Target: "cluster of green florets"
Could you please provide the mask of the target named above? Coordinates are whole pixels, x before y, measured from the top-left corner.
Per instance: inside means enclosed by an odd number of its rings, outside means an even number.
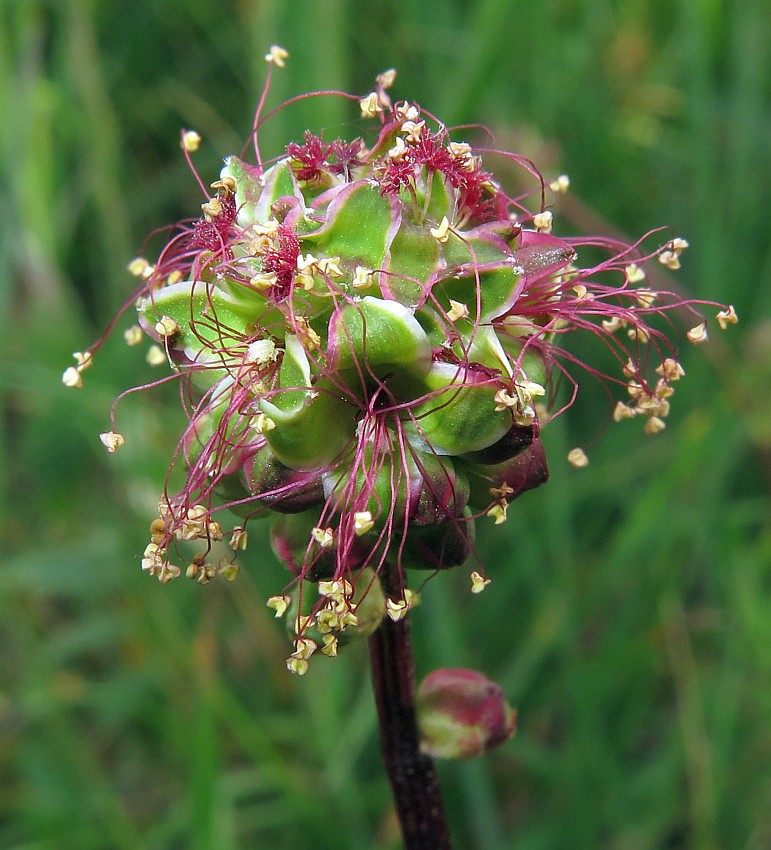
[[[641,287],[643,255],[636,249],[608,242],[609,260],[589,270],[577,266],[577,241],[552,236],[552,217],[544,205],[548,187],[532,168],[540,205],[532,211],[508,196],[483,167],[483,152],[451,134],[412,102],[392,104],[387,94],[395,73],[386,72],[358,107],[376,126],[371,140],[327,140],[309,133],[269,166],[229,157],[197,221],[181,228],[153,266],[141,260],[132,268],[143,280],[138,302],[139,325],[186,384],[190,419],[180,444],[188,478],[181,492],[164,495],[142,566],[164,582],[184,573],[203,582],[220,572],[234,576],[234,558],[209,556],[225,535],[212,512],[226,506],[245,520],[270,512],[274,550],[294,574],[286,589],[268,604],[291,621],[295,645],[288,668],[301,674],[315,649],[333,656],[342,637],[372,632],[383,616],[401,618],[418,597],[407,588],[407,568],[439,570],[463,564],[473,555],[475,521],[484,516],[503,523],[512,499],[547,480],[548,470],[538,431],[547,414],[556,343],[571,329],[590,329],[615,353],[632,403],[619,402],[615,418],[645,417],[659,431],[681,368],[665,340],[646,319],[680,301]],[[179,540],[203,540],[207,549],[185,569],[172,563],[170,553]],[[652,253],[671,265],[684,246],[680,239]],[[477,564],[470,577],[474,593],[490,581]],[[109,451],[121,447],[124,438],[113,431],[101,436]],[[233,551],[246,545],[245,522],[230,539]],[[182,144],[188,154],[200,140],[186,132]],[[91,360],[87,352],[71,376],[72,383]],[[650,349],[656,352],[655,375],[647,376]],[[388,571],[388,594],[380,587],[384,569]]]

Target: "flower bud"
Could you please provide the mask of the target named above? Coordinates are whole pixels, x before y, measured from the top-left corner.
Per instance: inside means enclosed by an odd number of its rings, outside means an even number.
[[[422,751],[431,757],[465,759],[480,755],[503,743],[514,734],[516,726],[516,712],[507,702],[501,688],[482,674],[474,670],[459,668],[434,670],[419,685],[416,696],[417,711]]]

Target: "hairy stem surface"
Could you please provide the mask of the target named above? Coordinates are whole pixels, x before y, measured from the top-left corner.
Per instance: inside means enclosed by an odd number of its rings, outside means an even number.
[[[382,755],[392,788],[403,835],[405,850],[451,850],[450,840],[441,792],[433,761],[420,751],[414,699],[414,670],[407,618],[396,622],[386,617],[380,627],[369,639],[369,646],[375,695],[379,720]]]

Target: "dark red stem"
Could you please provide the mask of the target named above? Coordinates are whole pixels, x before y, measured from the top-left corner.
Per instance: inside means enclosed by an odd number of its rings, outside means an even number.
[[[441,792],[433,761],[420,751],[414,699],[414,670],[407,618],[396,622],[387,617],[369,640],[372,675],[379,720],[382,755],[392,788],[403,837],[405,850],[451,850],[449,835]]]

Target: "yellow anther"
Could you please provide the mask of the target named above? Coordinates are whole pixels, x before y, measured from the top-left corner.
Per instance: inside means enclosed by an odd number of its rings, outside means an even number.
[[[171,317],[164,315],[160,319],[155,325],[155,332],[161,337],[165,338],[172,337],[177,334],[180,333],[181,329],[177,322]]]
[[[370,511],[354,512],[354,529],[356,536],[362,536],[368,533],[374,526],[374,520]]]
[[[494,518],[496,526],[502,524],[507,521],[507,514],[508,502],[506,499],[502,499],[491,507],[488,510],[486,515]]]
[[[395,141],[395,145],[388,152],[389,158],[396,162],[402,161],[407,150],[405,142],[403,138],[398,136]]]
[[[145,358],[147,363],[152,366],[159,366],[167,362],[167,358],[165,353],[161,347],[156,344],[154,344],[149,347]]]
[[[248,533],[244,527],[236,526],[232,531],[229,546],[235,551],[242,550],[246,550],[248,543]]]
[[[552,231],[553,215],[551,211],[545,210],[533,216],[533,224],[538,231],[548,233]]]
[[[447,314],[448,319],[452,322],[455,322],[463,318],[469,318],[470,315],[469,310],[466,304],[450,299],[450,309]]]
[[[394,600],[387,596],[386,601],[386,611],[389,618],[393,621],[399,621],[405,617],[410,607],[406,599],[398,600]]]
[[[325,634],[322,639],[324,644],[319,651],[323,654],[329,657],[333,657],[337,656],[338,648],[338,639],[336,635],[330,634]]]
[[[251,286],[261,291],[266,291],[271,289],[277,282],[277,277],[275,273],[263,273],[253,276],[249,281]]]
[[[303,659],[299,659],[291,655],[286,662],[287,669],[292,673],[299,676],[305,675],[309,669],[308,661]]]
[[[291,598],[287,595],[270,596],[266,602],[266,606],[276,611],[275,618],[282,618],[291,603]]]
[[[289,52],[280,46],[273,44],[270,48],[268,53],[264,56],[265,62],[274,64],[280,68],[284,68],[286,63],[286,59],[289,58]]]
[[[489,493],[498,499],[503,500],[507,499],[507,497],[514,494],[515,490],[509,486],[505,481],[498,487],[493,487],[489,488]]]
[[[589,460],[583,449],[576,447],[569,452],[567,456],[568,461],[574,468],[583,468],[589,465]]]
[[[679,362],[673,358],[666,358],[659,367],[655,368],[655,372],[663,377],[666,381],[670,382],[678,380],[685,375],[684,370]]]
[[[425,121],[406,121],[401,125],[401,130],[405,135],[405,140],[410,143],[415,144],[419,142],[421,138],[422,132],[425,127]]]
[[[431,236],[441,243],[444,243],[448,242],[450,225],[448,218],[445,215],[437,228],[430,228],[429,232]]]
[[[666,399],[671,397],[674,393],[674,388],[670,386],[669,382],[662,377],[656,384],[654,391],[655,397],[659,399]]]
[[[515,408],[519,406],[520,402],[519,397],[510,395],[506,389],[501,389],[496,392],[493,399],[496,403],[495,410],[496,412],[501,411],[507,408]]]
[[[360,109],[363,117],[367,118],[371,118],[382,112],[383,108],[380,103],[377,92],[371,92],[364,98],[359,101]]]
[[[613,416],[614,421],[619,422],[632,417],[636,416],[636,410],[630,406],[623,403],[624,402],[618,401],[614,409]]]
[[[649,434],[655,434],[660,432],[666,428],[666,423],[660,418],[656,416],[652,416],[645,422],[644,431]]]
[[[275,421],[265,414],[261,412],[252,418],[252,424],[254,428],[258,433],[263,435],[274,429],[276,425]]]
[[[297,637],[294,642],[295,651],[292,653],[293,657],[304,660],[308,660],[318,647],[315,641],[306,637]]]
[[[702,323],[688,330],[686,335],[688,340],[693,344],[697,345],[705,343],[708,339],[706,323]]]
[[[237,184],[235,178],[230,175],[226,175],[210,184],[211,188],[218,190],[221,190],[230,195],[236,194]]]
[[[579,301],[587,301],[594,300],[594,294],[590,292],[584,284],[577,284],[572,288],[576,295],[576,299]]]
[[[482,576],[478,571],[472,571],[470,576],[471,582],[471,592],[475,594],[481,593],[491,582],[489,578]]]
[[[730,305],[726,310],[722,310],[718,312],[716,317],[721,329],[726,330],[728,325],[738,323],[738,318],[734,306]]]
[[[226,580],[231,582],[236,579],[240,570],[240,565],[235,561],[230,561],[228,558],[224,557],[219,560],[217,567],[219,573]]]
[[[127,345],[134,346],[140,344],[143,338],[143,333],[141,328],[137,323],[124,331],[124,339]]]
[[[646,308],[653,307],[659,294],[652,290],[644,288],[640,288],[635,291],[635,297],[639,305]]]
[[[71,366],[64,370],[62,377],[62,383],[67,387],[79,389],[83,387],[83,382],[81,373],[75,366]]]
[[[201,141],[201,137],[195,130],[186,130],[182,136],[182,146],[184,150],[190,153],[196,152],[199,148]]]
[[[383,89],[389,89],[393,84],[397,74],[396,70],[392,68],[385,71],[377,75],[376,80]]]
[[[317,262],[317,267],[321,273],[329,277],[336,278],[340,278],[344,276],[344,273],[339,265],[340,260],[340,256],[320,258]]]
[[[632,340],[645,344],[650,341],[650,333],[645,327],[634,325],[627,329],[627,336]]]
[[[249,344],[245,358],[245,362],[260,365],[277,360],[278,352],[275,343],[270,339],[260,339]]]
[[[202,212],[207,220],[211,220],[219,216],[223,209],[221,201],[217,198],[213,198],[201,205]]]
[[[125,444],[125,438],[121,434],[112,431],[103,433],[98,436],[109,453],[113,453]]]
[[[373,271],[362,266],[357,266],[354,273],[353,282],[353,287],[358,289],[370,286],[372,282]]]
[[[570,184],[570,179],[565,173],[559,176],[549,184],[551,190],[556,193],[563,193],[567,192]]]
[[[84,352],[74,352],[73,357],[77,363],[77,369],[81,372],[90,367],[93,363],[93,354],[89,351]]]
[[[454,158],[458,159],[468,157],[471,153],[471,146],[465,142],[450,142],[447,146],[447,150]]]
[[[615,316],[614,317],[602,321],[602,326],[605,331],[609,333],[613,333],[626,325],[627,321]]]
[[[625,267],[625,272],[628,283],[634,284],[640,282],[646,278],[646,274],[643,268],[634,263],[631,263]]]
[[[139,277],[145,277],[145,272],[151,266],[144,257],[136,257],[127,265],[127,269],[132,276]]]
[[[318,543],[321,548],[329,548],[334,543],[334,530],[331,528],[314,527],[311,532],[312,538]]]

